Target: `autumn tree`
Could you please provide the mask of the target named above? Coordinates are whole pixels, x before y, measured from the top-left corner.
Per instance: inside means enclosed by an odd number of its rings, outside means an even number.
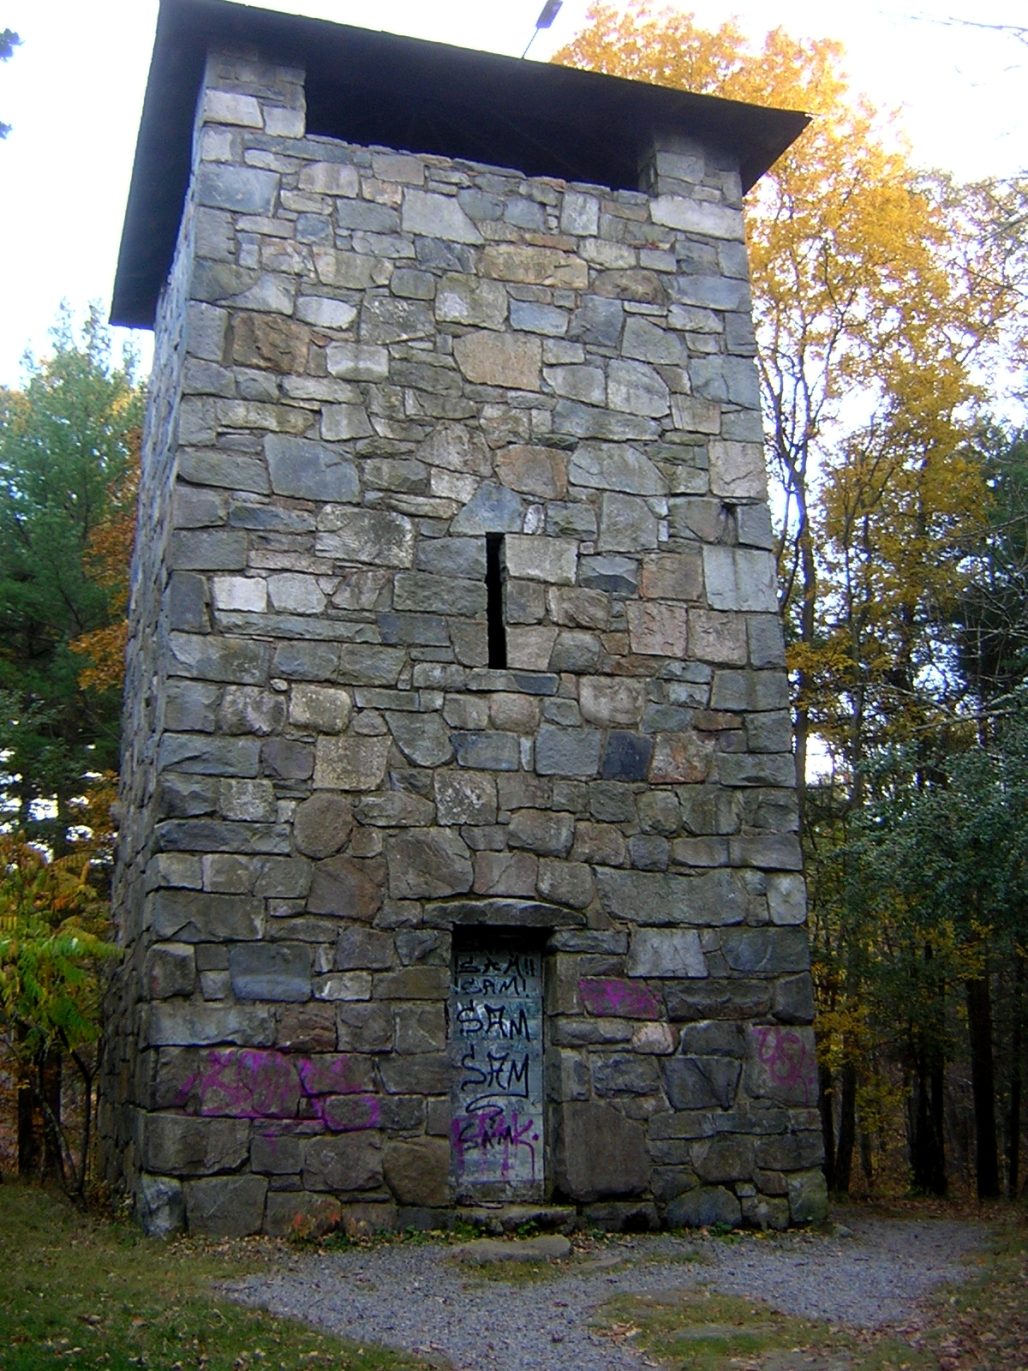
[[[929,450],[938,464],[957,449],[975,423],[979,386],[972,364],[1017,312],[1021,244],[1001,229],[1011,213],[1010,197],[989,186],[957,187],[948,178],[916,172],[894,130],[847,87],[842,46],[830,40],[797,41],[776,28],[755,51],[732,22],[706,33],[685,13],[652,10],[638,0],[627,7],[593,6],[586,30],[554,59],[620,76],[766,105],[804,109],[814,116],[812,124],[761,180],[748,209],[747,227],[768,451],[780,488],[779,562],[798,696],[795,724],[798,773],[803,790],[811,725],[809,694],[823,644],[817,606],[823,591],[815,521],[819,477],[829,459],[844,458],[863,434],[900,443],[909,462]]]
[[[94,310],[78,342],[66,314],[54,332],[54,355],[31,367],[24,390],[0,390],[0,747],[5,755],[5,775],[0,778],[0,804],[11,822],[59,856],[68,846],[80,815],[76,812],[91,776],[116,766],[120,698],[117,683],[108,676],[80,679],[84,662],[72,644],[124,617],[124,603],[103,572],[97,576],[95,538],[108,519],[133,460],[133,445],[140,418],[141,397],[130,367],[113,365],[107,334]]]
[[[882,748],[925,753],[954,726],[966,692],[958,670],[955,619],[970,590],[989,515],[989,479],[977,448],[989,369],[997,357],[1023,355],[1025,258],[1022,224],[1028,197],[1023,183],[967,185],[914,169],[896,128],[848,89],[841,45],[827,40],[795,41],[779,28],[754,49],[732,22],[706,33],[688,15],[636,4],[593,6],[586,29],[554,59],[622,76],[765,105],[805,109],[813,123],[754,188],[747,219],[766,441],[776,488],[780,581],[796,698],[796,755],[811,888],[821,1028],[829,1173],[845,1189],[857,1138],[857,1099],[869,1086],[868,999],[887,983],[889,968],[874,940],[873,894],[853,860],[854,824],[869,802],[868,783]],[[935,1032],[926,988],[924,1021],[915,1021],[910,1083],[924,1127],[911,1133],[911,1148],[930,1189],[945,1186],[944,1169],[927,1172],[940,1106],[946,1039]],[[940,966],[939,951],[908,922],[896,936],[910,939],[909,986],[933,984]],[[809,750],[814,737],[831,762],[832,774],[812,785]]]
[[[74,1194],[82,1195],[91,1136],[93,1084],[102,987],[100,967],[119,952],[108,940],[109,906],[93,879],[91,841],[82,841],[63,857],[51,858],[16,834],[0,833],[0,1040],[6,1061],[16,1072],[19,1171],[25,1174],[59,1174]],[[78,1148],[71,1147],[64,1131],[61,1106],[62,1064],[67,1058],[75,1065],[81,1081],[82,1125]]]
[[[3,831],[0,835],[0,1039],[17,1078],[19,1169],[62,1172],[79,1191],[84,1183],[98,1026],[99,964],[108,952],[106,891],[113,841],[110,812],[117,747],[126,593],[136,474],[141,396],[129,365],[114,365],[106,332],[94,310],[77,339],[66,311],[54,331],[52,357],[29,365],[25,389],[0,391],[0,738],[5,774],[0,777]],[[62,1081],[69,1061],[79,1079],[85,1132],[75,1161],[66,1141],[62,1118]]]

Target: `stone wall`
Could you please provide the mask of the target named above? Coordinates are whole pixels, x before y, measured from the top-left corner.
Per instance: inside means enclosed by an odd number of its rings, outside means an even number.
[[[103,1129],[109,1170],[130,1182],[148,1226],[223,1232],[282,1231],[327,1195],[374,1226],[442,1221],[455,1199],[552,1196],[607,1224],[804,1221],[819,1212],[823,1189],[787,683],[777,607],[737,168],[714,148],[657,130],[642,192],[614,191],[304,135],[303,75],[247,55],[211,57],[197,126],[196,161],[174,270],[162,305],[135,577],[120,889],[125,961],[112,989]],[[489,1041],[492,1074],[518,1023],[529,1037],[542,984],[541,1107],[517,1124],[495,1106],[473,1145],[499,1159],[494,1187],[475,1191],[454,1116],[475,1050],[461,1027],[462,993],[485,986],[467,1021]],[[501,569],[503,667],[490,650],[487,539]],[[509,954],[503,1013],[485,1003],[501,996],[490,944]]]

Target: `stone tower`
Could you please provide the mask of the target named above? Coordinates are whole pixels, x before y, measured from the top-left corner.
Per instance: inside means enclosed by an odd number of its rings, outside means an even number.
[[[117,918],[125,954],[110,991],[101,1129],[108,1177],[130,1188],[146,1227],[227,1233],[281,1232],[328,1201],[373,1227],[443,1223],[462,1207],[564,1204],[604,1226],[805,1222],[824,1204],[787,684],[767,505],[740,196],[802,129],[802,116],[204,0],[163,0],[116,285],[114,321],[155,328],[156,353],[145,440],[129,656]]]

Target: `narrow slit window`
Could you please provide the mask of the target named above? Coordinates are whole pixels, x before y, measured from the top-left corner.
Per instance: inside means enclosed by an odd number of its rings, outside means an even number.
[[[490,668],[505,668],[507,664],[507,650],[503,598],[504,564],[503,551],[504,535],[500,533],[486,533],[486,567],[488,664]]]

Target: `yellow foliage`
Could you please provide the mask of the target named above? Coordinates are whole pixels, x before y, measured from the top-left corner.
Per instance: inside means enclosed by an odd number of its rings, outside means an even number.
[[[71,650],[89,660],[79,674],[79,684],[84,688],[103,690],[121,688],[124,678],[124,659],[128,633],[127,618],[130,562],[134,543],[141,435],[137,429],[130,436],[132,456],[124,477],[109,491],[109,510],[91,533],[86,553],[86,565],[93,580],[110,591],[109,603],[111,622],[76,638],[71,644]]]
[[[855,769],[869,743],[864,724],[910,702],[922,675],[932,667],[932,617],[964,588],[961,554],[983,527],[985,485],[966,448],[978,422],[982,357],[1003,342],[1023,346],[1026,329],[1016,277],[1017,235],[999,230],[1014,211],[994,186],[957,186],[948,178],[916,171],[892,116],[881,116],[848,88],[843,47],[832,40],[796,40],[777,28],[754,50],[731,21],[705,33],[691,15],[634,1],[627,6],[593,5],[584,31],[554,59],[622,76],[763,105],[804,109],[813,122],[753,190],[747,220],[765,422],[771,464],[781,483],[780,572],[793,643],[789,659],[799,691],[797,730],[801,778],[808,727],[843,749]],[[920,730],[927,717],[915,710],[907,722]]]

